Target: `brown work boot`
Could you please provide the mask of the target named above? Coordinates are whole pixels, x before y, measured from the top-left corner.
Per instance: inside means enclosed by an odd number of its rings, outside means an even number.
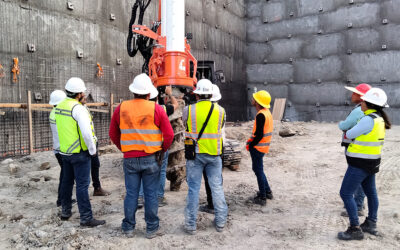
[[[111,193],[107,191],[100,187],[101,188],[95,188],[93,194],[93,196],[107,196],[111,194]]]

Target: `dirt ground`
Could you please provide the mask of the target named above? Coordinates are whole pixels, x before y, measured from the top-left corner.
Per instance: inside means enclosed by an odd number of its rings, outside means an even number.
[[[145,238],[144,209],[137,211],[137,224],[134,238],[127,238],[121,233],[120,226],[123,216],[124,180],[121,162],[122,154],[116,152],[101,155],[101,179],[103,187],[113,193],[108,197],[91,197],[94,216],[107,221],[105,225],[92,229],[80,228],[77,206],[72,207],[74,214],[68,222],[62,222],[58,217],[59,210],[55,205],[58,183],[59,168],[52,152],[39,153],[10,161],[3,161],[0,166],[0,249],[25,249],[29,248],[64,249],[169,249],[173,248],[192,249],[342,249],[352,248],[373,249],[400,249],[400,153],[399,149],[400,135],[400,125],[387,132],[381,169],[377,176],[377,184],[380,203],[378,219],[378,225],[384,237],[377,237],[366,234],[364,241],[343,242],[336,239],[337,231],[346,229],[349,219],[339,216],[344,207],[338,193],[346,167],[346,163],[340,143],[341,134],[336,124],[330,123],[303,122],[276,124],[272,141],[270,154],[264,158],[265,170],[275,197],[264,207],[252,204],[248,200],[255,195],[257,185],[255,176],[251,169],[251,162],[248,152],[244,150],[244,144],[251,131],[252,122],[247,123],[231,124],[227,129],[227,137],[241,141],[243,146],[242,159],[239,170],[234,172],[224,168],[224,188],[229,210],[228,223],[223,233],[216,232],[212,224],[214,215],[199,212],[197,236],[186,235],[183,230],[185,198],[187,193],[187,187],[185,182],[179,192],[166,191],[168,205],[159,209],[159,217],[167,235],[150,240]],[[290,137],[279,137],[278,132],[285,126],[296,135]],[[205,203],[205,191],[202,185],[199,203]],[[46,162],[50,162],[49,166],[45,166],[39,167]],[[90,195],[94,192],[91,186]]]

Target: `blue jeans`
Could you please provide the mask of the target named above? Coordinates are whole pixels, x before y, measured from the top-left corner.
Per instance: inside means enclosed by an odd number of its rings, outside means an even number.
[[[63,173],[61,187],[61,203],[63,211],[70,212],[72,207],[72,202],[71,202],[74,183],[74,179],[76,183],[76,194],[80,216],[80,222],[85,223],[93,219],[92,211],[89,196],[88,190],[90,183],[91,158],[87,150],[82,152],[75,154],[70,155],[72,156],[61,155],[62,159],[63,169]]]
[[[169,151],[167,150],[164,154],[164,156],[162,164],[160,171],[160,176],[159,185],[158,196],[159,198],[163,198],[164,196],[165,185],[166,179],[166,171],[168,163],[168,159]],[[140,197],[143,197],[143,182],[141,182],[141,184],[139,194]]]
[[[266,198],[266,193],[271,191],[269,184],[263,170],[263,160],[264,154],[253,148],[249,148],[251,149],[249,151],[251,156],[252,162],[252,168],[257,178],[258,188],[259,186],[259,196],[263,198]]]
[[[158,230],[159,226],[157,190],[158,190],[160,169],[153,154],[149,156],[133,158],[125,158],[123,163],[125,178],[126,194],[124,202],[124,211],[125,217],[122,223],[122,230],[126,232],[134,230],[136,224],[135,215],[137,208],[140,184],[143,180],[144,194],[146,200],[145,207],[145,213],[146,229],[147,233],[152,233]]]
[[[357,212],[357,206],[354,197],[354,195],[358,187],[361,185],[367,197],[368,203],[368,218],[376,223],[377,219],[377,214],[379,203],[376,189],[375,178],[375,174],[370,174],[363,170],[359,168],[353,167],[349,165],[345,175],[343,179],[342,185],[340,191],[340,195],[345,205],[345,207],[349,216],[350,224],[352,226],[359,226],[359,220]]]
[[[227,219],[228,209],[225,199],[222,181],[222,161],[220,156],[214,156],[206,154],[196,154],[195,160],[187,160],[186,165],[186,176],[188,187],[188,194],[186,199],[185,218],[185,227],[191,230],[196,230],[196,224],[199,199],[199,194],[203,171],[204,169],[207,175],[209,184],[212,192],[213,202],[215,214],[215,224],[219,227],[224,227]]]
[[[355,203],[356,201],[357,208],[359,211],[363,210],[364,206],[364,202],[365,194],[363,190],[362,185],[360,185],[357,189],[354,195]]]

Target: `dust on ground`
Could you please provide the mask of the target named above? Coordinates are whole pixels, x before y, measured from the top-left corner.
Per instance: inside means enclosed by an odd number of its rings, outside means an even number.
[[[197,236],[186,235],[183,230],[185,198],[187,193],[186,183],[183,184],[181,190],[177,192],[166,191],[168,205],[159,209],[159,216],[166,235],[151,240],[145,239],[144,209],[137,211],[137,223],[134,238],[126,238],[121,232],[120,225],[123,218],[124,179],[121,161],[122,155],[111,146],[102,149],[100,174],[103,187],[113,193],[108,197],[92,197],[93,188],[89,188],[94,217],[108,221],[105,225],[95,228],[80,228],[77,206],[73,207],[73,216],[66,223],[58,218],[59,209],[55,204],[57,194],[59,167],[52,152],[43,152],[17,159],[3,161],[0,166],[0,249],[25,249],[29,248],[66,249],[165,249],[176,248],[199,249],[211,248],[228,249],[343,249],[352,248],[375,249],[400,249],[400,155],[399,151],[400,127],[396,126],[387,132],[381,170],[377,175],[377,185],[380,203],[378,219],[378,226],[384,237],[377,237],[366,234],[364,241],[343,242],[336,239],[337,232],[346,229],[349,219],[340,216],[343,204],[338,194],[346,166],[343,150],[340,146],[341,133],[336,124],[311,122],[279,123],[275,125],[270,153],[264,158],[265,171],[275,197],[264,207],[250,203],[249,198],[253,197],[257,190],[256,178],[251,169],[251,161],[248,153],[245,149],[245,143],[252,130],[252,122],[231,124],[227,129],[227,138],[241,141],[243,158],[238,171],[223,170],[224,188],[229,210],[228,222],[224,232],[218,234],[213,226],[213,216],[199,211]],[[205,203],[205,192],[202,184],[199,203]],[[289,132],[290,137],[281,137],[278,133],[284,131]]]

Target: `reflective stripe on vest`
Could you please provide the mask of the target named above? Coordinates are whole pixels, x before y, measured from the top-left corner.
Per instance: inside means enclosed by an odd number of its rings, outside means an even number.
[[[365,114],[373,118],[374,120],[374,126],[370,133],[365,135],[361,135],[354,139],[354,140],[349,146],[346,152],[347,157],[376,160],[381,158],[381,150],[384,143],[385,131],[385,123],[382,117],[373,112],[377,111],[372,109],[365,111]]]
[[[82,151],[80,150],[86,151],[87,147],[83,139],[79,126],[75,120],[72,116],[72,112],[73,108],[77,105],[83,105],[75,99],[67,98],[65,100],[58,104],[55,109],[55,113],[57,129],[60,143],[60,152],[68,154],[78,153]]]
[[[122,102],[120,109],[120,122],[121,138],[120,140],[122,152],[135,151],[143,151],[147,153],[154,153],[162,149],[162,134],[159,128],[154,124],[155,106],[155,102],[142,99],[135,99]]]
[[[56,109],[54,107],[50,113],[49,118],[50,125],[51,124],[56,124],[56,118],[55,113]]]
[[[225,116],[225,112],[223,108],[216,103],[215,102],[213,111],[201,137],[196,146],[196,153],[203,153],[211,155],[222,155],[222,126]],[[210,110],[212,102],[208,101],[200,101],[199,103],[193,104],[188,107],[187,131],[185,132],[185,136],[197,140],[198,136]]]
[[[257,115],[261,113],[264,115],[265,119],[264,127],[263,132],[263,137],[259,142],[258,144],[254,146],[254,148],[263,153],[267,153],[269,152],[269,148],[272,136],[273,126],[273,120],[272,115],[269,110],[265,108],[265,109],[260,110],[257,114]],[[256,127],[257,125],[255,119],[254,123],[252,135],[252,141],[255,137],[255,133],[257,129]],[[248,144],[250,143],[249,141]]]

